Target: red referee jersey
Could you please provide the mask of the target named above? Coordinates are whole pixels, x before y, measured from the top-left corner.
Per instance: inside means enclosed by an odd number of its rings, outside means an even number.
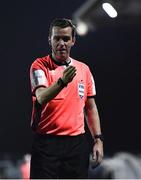
[[[36,127],[36,132],[43,134],[64,135],[76,135],[84,133],[84,113],[83,113],[86,100],[88,96],[94,96],[96,93],[95,89],[95,85],[93,77],[87,65],[81,62],[75,60],[70,57],[71,61],[70,65],[75,66],[77,70],[76,73],[77,73],[72,82],[69,83],[54,99],[47,103],[39,107],[36,106],[37,103],[35,95],[35,90],[40,87],[48,87],[53,83],[58,80],[59,77],[62,77],[63,70],[67,67],[65,66],[59,66],[54,63],[51,59],[49,55],[48,56],[41,58],[36,59],[31,66],[30,73],[31,84],[32,92],[33,105],[32,118],[31,125],[38,116],[38,123]],[[41,108],[39,109],[36,108]]]

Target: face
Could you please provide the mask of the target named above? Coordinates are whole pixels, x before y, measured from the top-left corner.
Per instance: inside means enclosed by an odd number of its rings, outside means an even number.
[[[52,48],[52,55],[54,59],[62,62],[67,60],[70,54],[71,47],[73,46],[75,42],[75,38],[72,38],[72,28],[70,27],[62,28],[55,26],[54,26],[52,30],[52,33],[50,39],[49,37],[49,42]]]

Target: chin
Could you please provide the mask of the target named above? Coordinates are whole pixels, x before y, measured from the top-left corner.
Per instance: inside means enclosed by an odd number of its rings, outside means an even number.
[[[65,56],[60,56],[55,58],[59,61],[63,61],[62,62],[67,60],[69,58]]]

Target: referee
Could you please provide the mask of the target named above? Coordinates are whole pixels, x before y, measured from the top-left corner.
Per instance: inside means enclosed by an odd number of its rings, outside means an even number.
[[[89,154],[88,147],[88,143],[85,136],[84,117],[84,113],[86,116],[89,128],[94,140],[93,151],[93,158],[97,164],[101,163],[103,156],[103,147],[102,136],[99,117],[97,107],[94,98],[96,94],[95,82],[88,66],[79,60],[76,60],[70,56],[70,52],[75,43],[75,27],[69,19],[62,18],[60,19],[54,19],[50,25],[48,42],[51,48],[51,53],[44,57],[37,58],[32,64],[30,70],[30,75],[33,105],[31,125],[34,132],[34,136],[31,155],[30,178],[35,179],[48,179],[65,178],[67,179],[72,178],[79,179],[88,178]]]

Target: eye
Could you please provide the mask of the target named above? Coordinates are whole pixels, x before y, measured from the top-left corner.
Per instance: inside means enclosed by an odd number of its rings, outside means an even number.
[[[54,38],[55,41],[59,41],[60,37],[56,36]]]
[[[64,36],[62,37],[58,36],[54,36],[54,40],[57,42],[61,40],[60,39],[64,41],[64,42],[68,42],[70,39],[70,37],[68,36]]]
[[[63,36],[63,41],[66,42],[70,40],[70,37],[66,36],[64,38]]]

